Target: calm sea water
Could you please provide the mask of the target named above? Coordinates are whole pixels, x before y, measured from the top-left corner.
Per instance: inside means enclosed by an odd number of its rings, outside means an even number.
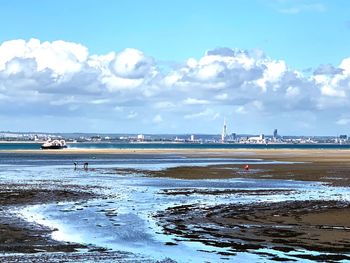
[[[222,144],[218,143],[204,144],[180,143],[72,143],[68,144],[68,148],[79,149],[350,149],[350,144],[266,144]],[[41,143],[0,143],[0,150],[33,150],[40,149]]]

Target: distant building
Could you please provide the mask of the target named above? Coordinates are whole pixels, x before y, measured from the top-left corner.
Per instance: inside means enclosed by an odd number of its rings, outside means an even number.
[[[139,134],[138,136],[137,134],[137,140],[140,141],[144,141],[145,137],[143,134]]]
[[[274,129],[273,135],[273,139],[277,139],[278,135],[278,130],[276,129]]]
[[[190,141],[193,141],[191,142],[195,141],[195,136],[192,134],[190,137]]]
[[[102,138],[98,135],[94,136],[92,136],[91,135],[90,140],[94,142],[98,142],[101,141]]]
[[[221,141],[224,142],[226,141],[227,133],[226,119],[224,118],[223,130],[222,131],[221,137]]]
[[[347,140],[348,139],[347,135],[340,135],[339,138],[341,140]]]
[[[265,144],[266,142],[264,134],[259,135],[261,136],[253,137],[249,137],[246,141],[246,142],[251,143],[261,144]]]
[[[337,140],[334,142],[338,143],[339,143],[343,144],[341,143],[347,143],[348,139],[348,136],[346,135],[340,135],[339,137],[339,141],[337,142]]]
[[[175,140],[173,141],[178,142],[185,142],[185,139],[179,138],[176,136]]]
[[[237,140],[237,134],[236,133],[232,133],[231,137],[232,135],[232,140],[235,141]]]

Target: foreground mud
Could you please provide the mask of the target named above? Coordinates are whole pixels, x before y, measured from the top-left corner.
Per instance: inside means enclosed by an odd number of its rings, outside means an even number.
[[[95,197],[92,193],[87,191],[78,190],[73,186],[67,187],[62,187],[62,189],[49,189],[42,185],[0,185],[0,208],[1,212],[0,217],[0,252],[23,253],[54,252],[72,252],[85,247],[85,246],[78,244],[59,242],[51,239],[50,234],[56,229],[49,229],[37,224],[29,223],[23,220],[16,215],[15,211],[18,206],[68,201],[84,200]]]
[[[81,262],[96,262],[111,263],[109,262],[128,263],[132,262],[135,263],[154,263],[154,261],[138,256],[136,259],[134,255],[129,253],[121,252],[107,252],[90,251],[88,252],[64,253],[57,252],[49,253],[42,253],[28,254],[24,255],[18,254],[15,255],[11,254],[4,255],[0,257],[0,262],[9,263],[16,263],[20,262],[31,263],[45,263],[49,262],[51,263],[74,262],[74,263]],[[164,260],[158,263],[174,263],[173,261],[169,260]]]
[[[255,203],[247,205],[234,204],[213,206],[191,205],[172,207],[163,212],[159,212],[156,216],[165,233],[176,236],[176,240],[189,240],[195,242],[200,242],[207,245],[220,248],[227,248],[226,252],[216,252],[223,255],[233,255],[238,252],[247,252],[261,254],[274,260],[281,261],[307,259],[319,261],[350,260],[350,204],[339,201],[291,201],[271,203]],[[281,252],[281,256],[267,252],[261,252],[261,249],[271,249]]]

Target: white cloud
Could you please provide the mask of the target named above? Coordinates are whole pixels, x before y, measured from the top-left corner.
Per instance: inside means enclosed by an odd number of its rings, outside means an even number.
[[[350,56],[349,58],[345,58],[344,61],[343,59],[339,66],[339,68],[344,70],[347,75],[349,75],[350,73]]]
[[[278,7],[277,5],[277,10],[282,13],[296,15],[294,14],[298,14],[302,12],[323,12],[327,10],[326,6],[322,3],[316,3],[318,2],[312,3],[305,3],[302,1],[289,0],[286,0],[282,1],[277,1]]]
[[[256,100],[252,102],[252,106],[256,108],[257,110],[262,111],[264,109],[264,105],[262,101]]]
[[[153,70],[153,61],[150,57],[146,57],[141,51],[135,49],[127,48],[117,55],[111,65],[116,75],[123,78],[134,79],[139,79],[143,78]]]
[[[156,124],[161,123],[163,120],[160,114],[158,114],[153,118],[152,122]]]
[[[191,119],[204,118],[202,117],[208,118],[212,120],[219,118],[220,114],[211,109],[206,109],[202,111],[197,113],[188,114],[183,117],[186,119]]]
[[[53,100],[49,102],[52,105],[60,106],[69,104],[76,103],[77,101],[77,99],[73,96],[65,96],[65,97]]]
[[[36,62],[37,71],[43,71],[47,69],[58,75],[78,72],[81,69],[82,63],[86,61],[88,56],[88,49],[82,45],[75,43],[62,41],[42,42],[36,39],[31,39],[27,42],[23,40],[15,40],[3,42],[0,46],[0,69],[4,70],[7,63],[16,58],[31,59]]]
[[[103,55],[93,55],[89,56],[87,63],[88,66],[97,70],[101,71],[102,74],[107,74],[107,76],[110,72],[109,66],[116,56],[116,53],[112,51],[107,54]]]
[[[113,109],[114,111],[119,112],[123,112],[124,110],[124,108],[119,106],[115,106]]]
[[[324,95],[332,97],[338,97],[345,98],[346,96],[345,91],[341,90],[337,90],[334,88],[326,85],[322,87],[321,88],[321,93]]]
[[[240,106],[235,109],[235,112],[239,114],[247,114],[251,112],[255,112],[255,115],[258,110],[258,112],[262,112],[264,110],[264,106],[263,102],[262,102],[258,100],[255,100],[253,101]]]
[[[286,71],[287,67],[284,61],[264,61],[263,64],[266,68],[263,73],[263,74],[262,78],[258,79],[256,82],[259,87],[261,87],[262,91],[266,92],[267,88],[267,84],[268,82],[273,83],[279,82],[281,78]]]
[[[168,109],[176,107],[177,106],[173,103],[169,101],[160,101],[162,102],[158,102],[154,104],[154,108],[159,109]]]
[[[297,87],[289,86],[286,90],[286,96],[289,97],[295,97],[299,95],[300,93],[300,89]]]
[[[350,123],[350,118],[342,118],[338,120],[337,119],[336,124],[341,125],[349,125]]]
[[[123,90],[134,89],[140,86],[143,82],[143,80],[141,79],[134,79],[122,78],[114,75],[110,75],[110,76],[103,77],[101,80],[102,84],[106,85],[107,89],[111,92],[117,92]]]
[[[134,111],[133,111],[129,112],[129,114],[125,117],[128,119],[135,119],[138,115],[138,113]]]
[[[162,71],[163,66],[150,56],[136,49],[127,49],[120,51],[111,51],[106,54],[89,54],[88,48],[80,44],[62,41],[44,42],[35,39],[6,41],[0,44],[0,115],[15,116],[22,114],[37,116],[72,116],[72,114],[93,115],[95,119],[104,118],[111,120],[116,116],[125,122],[138,117],[151,120],[147,123],[168,122],[172,120],[178,123],[167,123],[172,127],[181,127],[181,120],[211,121],[230,112],[247,117],[258,116],[277,118],[285,113],[298,114],[302,112],[311,112],[321,119],[325,118],[323,113],[327,111],[328,121],[332,122],[339,117],[339,112],[350,111],[350,58],[346,58],[338,65],[320,65],[311,76],[304,76],[301,72],[289,68],[285,61],[271,59],[261,51],[257,50],[250,51],[226,48],[209,49],[200,59],[191,58]],[[168,117],[163,120],[165,110]],[[337,124],[345,123],[339,119]]]
[[[192,98],[188,98],[184,100],[183,103],[187,105],[198,105],[209,104],[209,101],[200,99]]]
[[[187,66],[190,68],[195,68],[196,67],[198,63],[197,62],[194,58],[189,58],[187,61]]]
[[[219,74],[224,71],[224,66],[218,63],[209,63],[211,64],[204,65],[197,69],[195,76],[198,80],[203,81],[213,80],[218,77]]]
[[[219,94],[215,96],[215,99],[220,100],[227,100],[229,96],[228,95],[227,93],[221,93],[223,94]]]
[[[241,114],[247,114],[248,112],[245,108],[245,106],[239,106],[235,111],[236,113]]]
[[[97,105],[109,103],[111,101],[108,99],[97,99],[93,100],[89,103]]]

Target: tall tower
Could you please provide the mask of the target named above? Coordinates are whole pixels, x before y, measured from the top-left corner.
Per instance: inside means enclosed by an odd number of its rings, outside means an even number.
[[[222,129],[221,140],[223,142],[225,142],[227,135],[227,131],[226,120],[224,117],[223,131]]]

